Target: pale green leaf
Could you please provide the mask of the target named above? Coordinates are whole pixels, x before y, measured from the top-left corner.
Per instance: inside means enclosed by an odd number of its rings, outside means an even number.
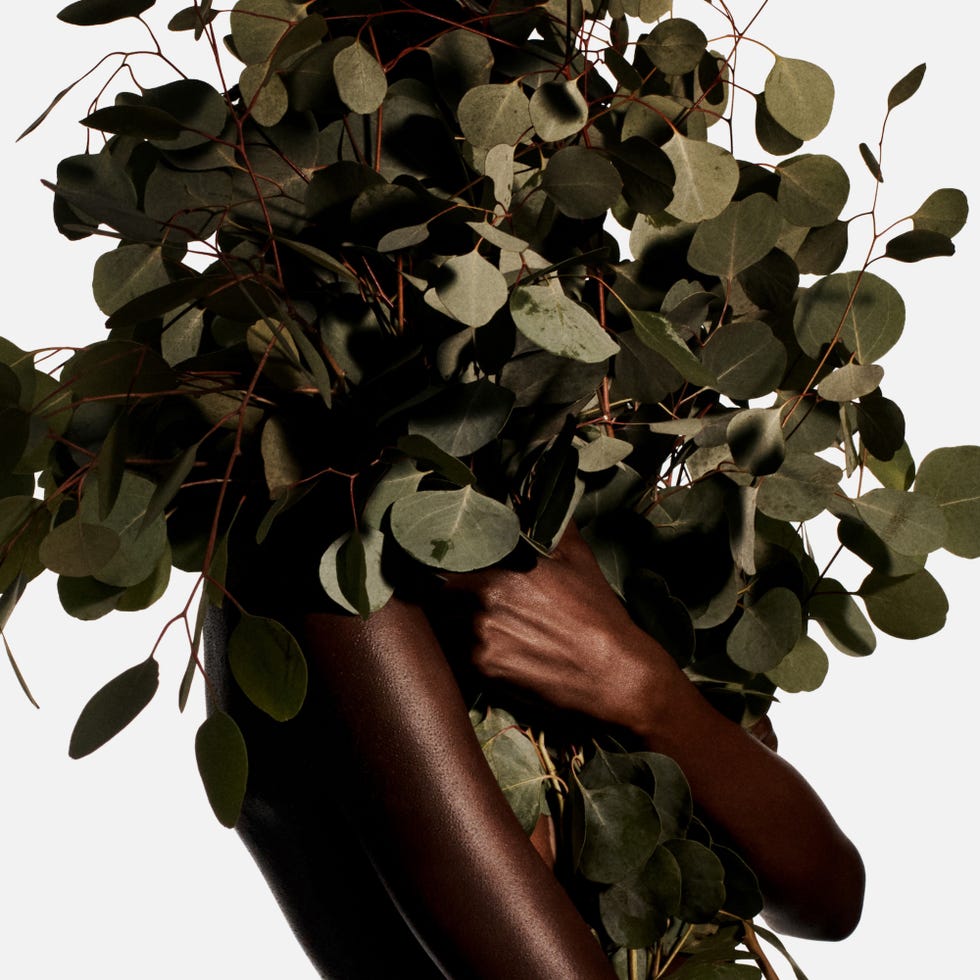
[[[385,73],[381,66],[371,53],[360,43],[356,41],[336,54],[333,65],[334,76],[339,96],[353,113],[368,114],[375,112],[384,100],[388,88]]]
[[[551,353],[585,363],[600,363],[616,353],[619,347],[609,334],[605,332],[591,313],[568,296],[559,288],[547,285],[519,286],[513,290],[510,301],[510,312],[519,330],[531,341]]]
[[[834,85],[827,73],[817,65],[802,60],[777,57],[775,63],[766,79],[764,89],[767,109],[777,123],[794,136],[803,140],[813,139],[824,129],[830,118],[834,101]]]
[[[915,492],[929,495],[937,502],[946,519],[947,531],[944,547],[952,553],[965,558],[980,558],[980,446],[960,446],[937,449],[929,453],[921,463],[915,481]]]
[[[663,148],[675,170],[674,196],[666,211],[683,222],[699,222],[719,215],[730,203],[738,185],[739,167],[731,153],[717,145],[688,138],[676,132]]]

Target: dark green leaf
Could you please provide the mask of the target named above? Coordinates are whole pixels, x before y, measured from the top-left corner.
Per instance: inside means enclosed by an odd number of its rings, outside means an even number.
[[[768,591],[759,600],[745,607],[742,615],[729,635],[726,646],[728,656],[739,666],[754,673],[769,671],[776,667],[798,642],[803,630],[802,610],[799,600],[795,594],[787,588],[778,587]]]
[[[906,426],[904,416],[897,404],[875,392],[862,396],[856,409],[856,421],[863,446],[873,458],[884,461],[890,460],[904,445]]]
[[[503,504],[478,492],[470,486],[456,491],[423,491],[398,499],[391,508],[391,529],[398,543],[414,557],[426,564],[451,571],[467,571],[492,565],[513,550],[519,539],[520,527],[517,515]]]
[[[764,89],[767,109],[777,123],[794,136],[803,140],[813,139],[824,129],[831,116],[834,100],[834,84],[825,71],[816,65],[802,60],[778,57],[766,80]]]
[[[204,27],[215,19],[218,13],[210,8],[210,0],[205,0],[200,5],[187,7],[177,12],[168,23],[168,29],[175,32],[189,31],[193,30],[195,34],[195,39],[199,39]]]
[[[729,204],[721,214],[700,224],[695,231],[688,253],[688,261],[696,270],[731,280],[737,274],[764,258],[775,245],[782,226],[777,206],[770,196],[759,193]]]
[[[903,262],[914,262],[933,257],[955,255],[955,246],[950,238],[940,232],[923,229],[914,229],[889,240],[886,245],[885,256]]]
[[[922,82],[926,69],[926,64],[922,63],[914,68],[909,72],[893,86],[889,93],[887,101],[888,111],[892,110],[909,99],[916,93]]]
[[[259,64],[268,61],[292,25],[301,17],[305,16],[305,8],[287,0],[238,0],[231,14],[230,22],[234,52],[246,65]]]
[[[252,703],[278,721],[286,721],[295,716],[301,708],[305,699],[307,687],[307,665],[302,651],[295,639],[282,625],[273,619],[244,614],[228,640],[228,660],[231,671],[239,686]]]
[[[880,165],[878,159],[874,154],[866,143],[862,142],[859,145],[859,151],[862,158],[871,173],[878,182],[883,182],[883,177]]]
[[[736,320],[715,328],[701,353],[702,364],[717,377],[717,390],[737,400],[761,397],[774,390],[783,376],[786,365],[786,349],[774,336],[769,326],[759,321],[749,320]]]
[[[727,425],[726,440],[731,450],[733,460],[738,467],[759,477],[776,472],[782,464],[786,453],[786,446],[779,409],[748,409],[736,413]]]
[[[120,549],[120,538],[113,530],[95,523],[87,523],[80,517],[74,517],[53,529],[40,544],[39,556],[45,567],[59,574],[73,577],[92,576],[100,572]]]
[[[966,196],[962,191],[952,188],[945,188],[936,191],[927,198],[916,212],[911,216],[915,230],[933,231],[952,238],[963,228],[968,215],[968,202]]]
[[[658,847],[641,870],[606,889],[599,895],[599,910],[603,925],[612,940],[618,944],[636,949],[652,946],[666,933],[669,920],[679,906],[682,886],[680,869],[674,856],[664,847]]]
[[[90,26],[106,24],[129,17],[137,17],[153,6],[156,0],[78,0],[59,11],[57,17],[64,22],[78,26]]]
[[[622,181],[616,167],[599,151],[579,145],[563,147],[551,157],[542,177],[542,187],[561,212],[569,217],[585,219],[601,216],[616,202],[622,189]]]
[[[907,444],[903,442],[889,460],[882,460],[869,453],[865,461],[868,468],[883,486],[893,489],[908,490],[912,485],[916,475],[916,465]]]
[[[543,82],[531,96],[529,107],[530,115],[535,131],[542,140],[552,142],[568,138],[581,130],[588,120],[588,105],[574,81],[565,79]]]
[[[937,633],[945,625],[948,608],[948,601],[940,585],[929,572],[924,570],[899,578],[893,578],[873,570],[862,582],[859,593],[864,600],[870,619],[883,632],[902,639],[917,639]]]
[[[725,872],[725,911],[745,919],[752,919],[762,911],[763,899],[755,873],[736,852],[726,847],[713,844],[712,851],[721,862]]]
[[[135,105],[131,106],[118,105],[101,108],[80,121],[82,125],[108,133],[133,137],[141,139],[174,140],[179,136],[184,128],[180,122],[166,111],[152,107]]]
[[[772,116],[767,107],[764,93],[759,93],[755,95],[756,101],[755,126],[756,137],[763,150],[774,155],[783,156],[796,152],[802,146],[804,141],[798,138],[781,126]]]
[[[944,547],[952,553],[965,558],[980,558],[980,446],[961,446],[937,449],[929,453],[922,462],[915,480],[916,493],[929,495],[937,502],[946,519],[947,533]]]
[[[854,501],[859,516],[889,547],[901,555],[919,556],[927,554],[943,546],[946,534],[946,520],[940,507],[931,495],[915,492],[878,488],[865,493]]]
[[[683,772],[677,763],[666,755],[650,752],[634,753],[634,757],[640,759],[653,775],[655,783],[653,799],[661,824],[661,841],[684,836],[692,818],[693,802],[691,791]]]
[[[819,623],[831,643],[845,654],[856,656],[870,655],[876,647],[876,637],[856,602],[838,581],[824,577],[808,600],[808,615]]]
[[[145,661],[128,669],[101,688],[85,705],[72,731],[69,747],[69,756],[74,759],[82,758],[100,747],[129,724],[148,704],[157,690],[159,681],[159,666],[154,659],[150,658]]]
[[[836,160],[829,156],[813,154],[806,154],[791,159],[779,165],[780,182],[777,197],[779,208],[786,220],[793,224],[805,227],[824,226],[836,220],[847,201],[850,189],[850,182],[846,172]]]
[[[847,549],[857,555],[871,567],[884,574],[894,578],[915,573],[925,567],[926,555],[913,556],[901,555],[892,549],[861,520],[856,515],[843,517],[839,520],[837,533],[840,541]]]
[[[248,771],[248,758],[246,744],[239,728],[232,718],[222,711],[215,711],[200,725],[195,738],[195,752],[198,769],[211,807],[220,823],[225,827],[233,828],[238,820],[244,800]]]
[[[630,312],[630,317],[633,322],[635,333],[645,346],[659,354],[687,380],[699,386],[718,389],[719,384],[718,380],[714,375],[695,355],[681,337],[671,321],[662,314],[649,311]]]
[[[725,889],[724,885],[725,869],[718,857],[704,845],[692,840],[670,840],[663,845],[677,861],[681,874],[681,899],[676,916],[686,922],[710,922],[725,902]]]
[[[815,517],[829,506],[843,474],[840,468],[810,453],[789,452],[779,470],[762,481],[757,501],[757,508],[763,513],[778,520],[803,521]],[[789,443],[791,450],[794,443]]]

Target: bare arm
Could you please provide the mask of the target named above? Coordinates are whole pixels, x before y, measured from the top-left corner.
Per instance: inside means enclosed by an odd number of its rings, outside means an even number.
[[[634,625],[609,588],[582,537],[572,527],[551,559],[542,559],[530,573],[496,569],[459,577],[451,586],[474,591],[483,605],[475,623],[477,643],[473,659],[480,672],[530,691],[547,702],[632,731],[649,749],[670,755],[684,770],[697,803],[713,824],[724,830],[759,876],[765,900],[765,917],[779,931],[809,938],[840,939],[857,925],[863,901],[864,873],[860,856],[815,792],[793,767],[738,726],[716,712],[655,640]]]
[[[512,815],[483,758],[455,680],[422,611],[395,599],[366,623],[341,615],[313,614],[304,619],[304,645],[313,670],[326,688],[336,722],[342,781],[339,790],[383,879],[417,935],[448,976],[472,978],[516,976],[545,980],[611,978],[613,974],[600,947]]]

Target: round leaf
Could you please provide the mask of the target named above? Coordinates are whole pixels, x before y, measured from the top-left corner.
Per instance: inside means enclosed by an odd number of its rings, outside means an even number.
[[[520,286],[514,289],[510,301],[510,312],[517,327],[526,337],[541,348],[559,356],[586,363],[599,363],[614,355],[619,348],[610,335],[605,332],[591,313],[556,287],[541,285],[537,286]]]
[[[468,90],[460,102],[458,109],[458,118],[464,137],[474,147],[488,149],[499,144],[515,145],[532,127],[528,98],[517,83],[503,84],[494,84],[479,85]]]
[[[365,618],[385,605],[393,592],[393,588],[383,573],[382,562],[384,534],[375,528],[367,527],[358,532],[347,532],[331,544],[322,557],[319,567],[320,582],[330,598],[347,611],[358,614]]]
[[[925,555],[943,546],[946,534],[946,520],[937,502],[930,495],[914,492],[906,492],[879,487],[866,493],[854,501],[858,514],[872,530],[892,549],[901,555]]]
[[[815,690],[823,683],[829,668],[829,661],[827,655],[817,642],[804,634],[777,666],[766,671],[766,676],[784,691],[791,693],[807,692]]]
[[[937,449],[929,453],[921,463],[915,482],[915,492],[929,495],[936,501],[945,517],[947,528],[945,549],[966,559],[980,557],[980,446],[962,446]]]
[[[387,92],[387,82],[385,74],[381,66],[371,53],[357,41],[337,53],[333,63],[334,76],[339,96],[352,112],[363,114],[370,114],[377,110],[383,101]]]
[[[884,371],[879,365],[850,363],[835,370],[820,383],[817,390],[822,398],[837,402],[849,402],[873,392],[879,385],[884,375]]]
[[[726,645],[728,655],[734,663],[746,670],[755,673],[768,671],[777,666],[796,644],[802,633],[802,609],[796,594],[786,588],[778,587],[767,592],[758,601],[747,606],[729,636]]]
[[[721,861],[704,845],[694,840],[681,839],[668,841],[663,845],[677,861],[681,874],[681,897],[676,916],[684,922],[709,922],[724,904],[725,894],[724,882],[725,872]]]
[[[252,703],[278,721],[285,721],[295,716],[301,708],[305,699],[307,687],[307,664],[301,648],[291,634],[278,622],[264,617],[243,615],[228,640],[228,660],[231,671],[239,686]]]
[[[780,468],[786,453],[786,445],[778,409],[748,409],[736,413],[727,425],[726,440],[731,450],[733,459],[737,466],[757,476],[773,473]]]
[[[857,604],[841,583],[833,579],[823,578],[808,600],[808,615],[819,623],[827,637],[837,649],[850,656],[865,656],[872,653],[876,646],[876,635]]]
[[[520,525],[516,514],[506,506],[480,493],[468,486],[456,491],[423,491],[396,500],[391,509],[391,529],[398,543],[412,556],[426,564],[451,571],[463,572],[492,565],[511,552],[519,540]]]
[[[87,523],[80,517],[75,517],[57,526],[42,540],[39,550],[39,557],[44,566],[60,575],[75,577],[95,576],[116,554],[121,546],[119,536],[111,529],[95,523]]]
[[[481,326],[487,323],[507,301],[507,285],[503,275],[496,267],[474,251],[464,255],[452,257],[440,267],[436,288],[436,293],[446,311],[455,319],[469,326]]]
[[[717,390],[733,399],[740,400],[762,397],[775,389],[783,375],[786,365],[786,349],[774,336],[769,326],[758,321],[742,320],[728,323],[715,330],[702,350],[701,357],[703,365],[717,377]]]
[[[681,872],[676,859],[666,847],[658,847],[640,871],[613,885],[599,895],[599,909],[603,925],[615,943],[634,949],[641,949],[655,944],[664,934],[668,926],[669,917],[675,913],[680,901],[682,884]]]
[[[707,38],[700,28],[690,21],[680,18],[672,18],[658,24],[647,38],[643,39],[640,43],[658,69],[666,75],[683,75],[697,67],[706,49]]]
[[[804,521],[815,517],[830,506],[842,475],[840,468],[814,455],[800,452],[790,452],[778,470],[761,482],[756,502],[759,511],[777,520],[794,521]]]
[[[542,140],[550,142],[562,140],[579,132],[588,120],[588,105],[574,81],[565,79],[544,82],[532,94],[529,105],[530,117],[536,132]]]
[[[801,348],[811,357],[818,358],[825,343],[830,343],[840,327],[840,338],[847,349],[855,354],[861,364],[870,364],[878,360],[894,346],[903,332],[905,321],[905,305],[900,295],[890,284],[871,273],[848,272],[831,275],[820,280],[805,293],[797,306],[794,318],[794,330]]]
[[[778,57],[766,80],[764,90],[767,109],[775,121],[793,136],[803,140],[813,139],[824,129],[830,118],[834,101],[834,85],[828,74],[817,65],[801,60]]]
[[[963,227],[967,219],[969,208],[966,196],[962,191],[952,188],[945,188],[933,192],[912,216],[914,229],[931,231],[942,234],[950,238],[954,237]]]
[[[673,198],[666,211],[683,222],[696,222],[706,220],[720,214],[730,203],[739,182],[739,167],[731,153],[714,144],[688,138],[676,132],[663,148],[673,166],[676,176]]]
[[[148,704],[156,692],[159,681],[159,667],[156,661],[151,658],[128,669],[101,688],[85,705],[72,731],[69,747],[69,756],[74,759],[82,758],[100,747],[129,724]]]
[[[883,632],[902,639],[917,639],[937,633],[945,625],[948,601],[940,585],[929,572],[924,570],[899,578],[893,578],[873,570],[862,583],[859,592],[865,603],[870,619]]]
[[[455,457],[463,457],[475,452],[497,436],[509,417],[515,398],[514,393],[484,378],[473,382],[453,386],[427,403],[423,411],[413,417],[409,424],[409,433],[423,435],[444,451]]]
[[[248,760],[246,744],[239,728],[230,716],[223,712],[217,711],[207,718],[198,729],[195,739],[195,753],[198,769],[210,804],[219,822],[225,827],[233,828],[238,821],[245,795],[248,770]]]
[[[807,154],[789,160],[779,166],[780,182],[777,197],[779,209],[785,219],[795,225],[806,227],[825,226],[834,222],[847,202],[850,190],[850,182],[846,172],[837,161],[828,156]]]
[[[99,256],[95,263],[92,287],[95,300],[102,312],[111,315],[127,303],[149,291],[168,284],[170,280],[162,256],[162,247],[139,244],[131,244],[110,251]]]
[[[729,204],[721,214],[700,224],[695,231],[688,253],[688,261],[696,270],[731,280],[737,274],[763,259],[776,244],[782,225],[775,202],[767,195],[759,193]]]
[[[562,213],[570,217],[584,219],[597,217],[604,214],[616,202],[622,189],[622,181],[614,165],[598,151],[579,145],[561,148],[549,161],[542,178],[542,187]]]

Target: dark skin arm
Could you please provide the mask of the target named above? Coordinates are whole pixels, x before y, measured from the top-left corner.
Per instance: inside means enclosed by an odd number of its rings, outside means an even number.
[[[303,641],[314,677],[325,688],[336,731],[336,752],[331,752],[331,778],[340,778],[340,794],[353,824],[360,828],[363,843],[408,922],[447,976],[462,978],[526,977],[530,980],[608,980],[614,975],[595,939],[511,813],[484,760],[455,679],[421,609],[394,598],[366,623],[351,617],[322,613],[303,618]]]
[[[475,621],[474,665],[486,676],[520,688],[556,707],[585,714],[633,733],[648,749],[670,755],[684,770],[699,808],[715,826],[725,832],[761,879],[767,921],[780,932],[815,939],[842,939],[854,929],[861,915],[865,875],[859,854],[834,821],[819,797],[794,768],[746,731],[717,713],[656,641],[634,625],[606,583],[586,543],[572,527],[557,550],[528,573],[497,569],[456,577],[449,587],[474,592],[482,607]]]

